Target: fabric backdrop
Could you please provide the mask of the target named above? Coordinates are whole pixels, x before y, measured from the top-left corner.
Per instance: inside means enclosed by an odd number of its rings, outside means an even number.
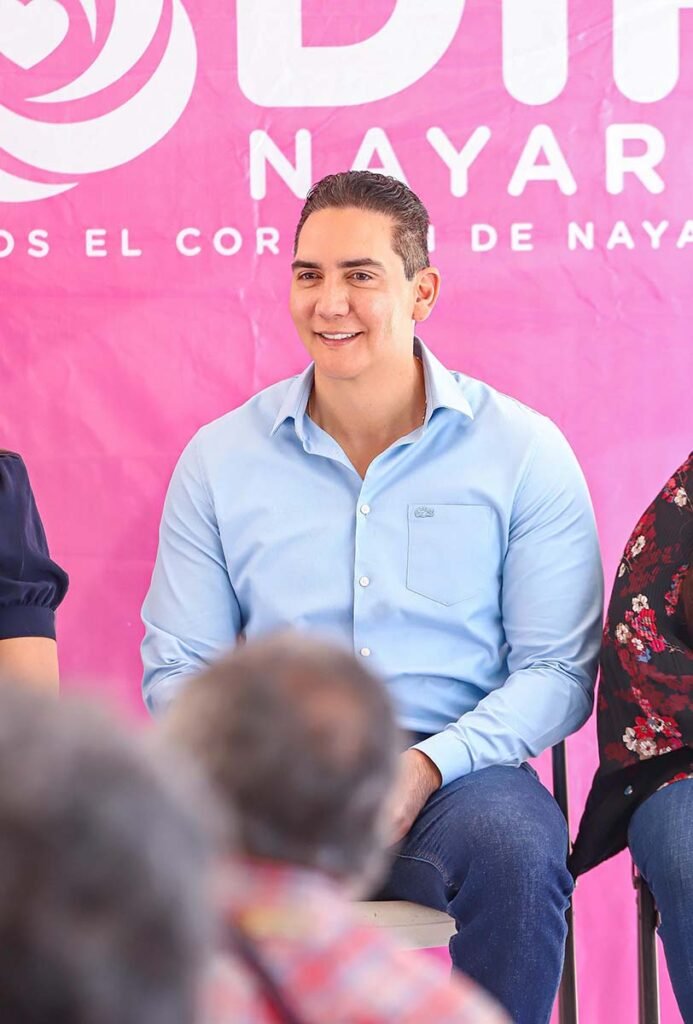
[[[217,0],[6,0],[0,7],[0,443],[25,454],[54,553],[70,572],[72,588],[58,619],[65,689],[86,686],[140,717],[139,610],[152,568],[163,494],[176,457],[195,429],[307,362],[286,310],[291,240],[301,198],[312,179],[353,166],[384,169],[402,176],[425,199],[433,219],[434,259],[445,275],[442,297],[422,336],[447,365],[478,376],[551,416],[566,433],[583,465],[594,498],[609,586],[625,539],[641,510],[692,447],[690,281],[693,246],[689,176],[692,163],[693,18],[686,0],[393,0]],[[625,856],[581,879],[576,905],[582,1019],[589,1024],[632,1024],[636,1017],[635,905]],[[569,744],[574,828],[597,760],[592,721]],[[665,978],[663,1022],[680,1021]]]

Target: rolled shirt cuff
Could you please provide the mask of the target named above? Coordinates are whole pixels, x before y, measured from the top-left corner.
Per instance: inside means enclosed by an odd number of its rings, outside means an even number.
[[[55,614],[52,608],[46,606],[30,605],[11,605],[7,606],[0,606],[0,639],[7,639],[23,637],[44,637],[55,640]]]
[[[472,768],[471,758],[463,741],[451,730],[445,730],[427,738],[413,745],[413,749],[418,749],[428,757],[437,767],[441,775],[443,786],[471,772]]]

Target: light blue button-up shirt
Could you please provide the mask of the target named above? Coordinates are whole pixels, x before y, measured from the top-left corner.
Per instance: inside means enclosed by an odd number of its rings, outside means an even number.
[[[286,626],[312,632],[345,644],[385,679],[404,728],[433,735],[416,745],[436,763],[445,782],[492,764],[516,765],[577,730],[590,714],[601,624],[603,583],[594,519],[587,487],[571,449],[553,422],[481,382],[446,369],[418,339],[414,345],[423,362],[427,403],[425,423],[376,457],[362,480],[336,442],[306,415],[314,368],[264,390],[242,406],[201,429],[182,453],[167,493],[152,583],[142,611],[147,633],[143,645],[145,701],[154,712],[175,696],[185,677],[205,666],[243,634],[249,639]]]

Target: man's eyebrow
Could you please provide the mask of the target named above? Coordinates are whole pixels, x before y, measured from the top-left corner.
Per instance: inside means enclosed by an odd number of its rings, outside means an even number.
[[[369,267],[380,270],[384,272],[387,268],[381,262],[367,257],[340,261],[337,265],[339,269],[352,269],[362,267]],[[298,259],[291,263],[291,269],[294,271],[298,269],[317,270],[322,269],[322,265],[316,262]]]
[[[292,262],[291,267],[292,270],[301,269],[309,269],[314,270],[321,269],[321,265],[319,263],[297,259]]]
[[[371,258],[366,257],[362,258],[342,261],[337,264],[340,269],[350,269],[360,267],[369,267],[385,271],[385,266],[380,262]]]

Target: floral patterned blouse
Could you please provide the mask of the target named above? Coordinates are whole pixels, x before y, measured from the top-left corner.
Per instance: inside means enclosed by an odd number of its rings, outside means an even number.
[[[603,636],[597,709],[600,765],[593,782],[571,860],[572,871],[578,875],[626,846],[628,821],[639,804],[656,790],[675,781],[693,776],[693,639],[689,634],[680,601],[681,585],[693,559],[693,456],[692,452],[642,515],[626,545],[615,580]]]

